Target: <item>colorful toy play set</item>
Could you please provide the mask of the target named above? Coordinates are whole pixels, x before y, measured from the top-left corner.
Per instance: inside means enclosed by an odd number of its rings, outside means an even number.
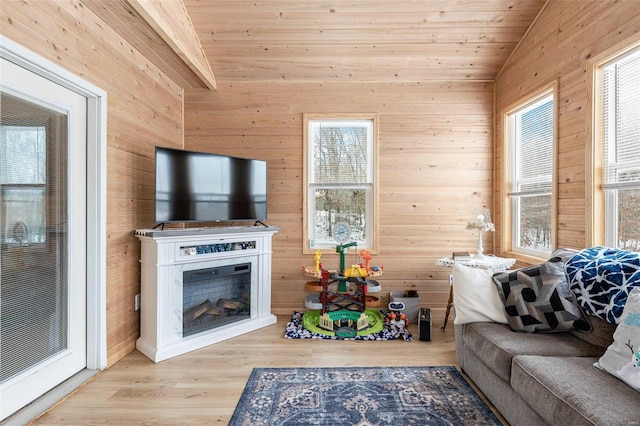
[[[302,268],[306,276],[317,278],[317,282],[306,282],[306,289],[319,292],[319,298],[312,300],[312,306],[320,308],[305,312],[303,318],[303,326],[309,330],[318,333],[347,338],[370,333],[377,333],[381,331],[385,321],[380,312],[369,307],[379,306],[380,302],[379,298],[367,294],[372,290],[381,291],[381,286],[375,281],[368,278],[381,276],[384,268],[371,265],[371,253],[365,250],[357,251],[357,242],[337,245],[336,251],[340,256],[340,265],[338,270],[328,270],[323,268],[321,262],[321,251],[316,251],[314,257],[314,266]],[[352,246],[356,254],[356,262],[349,267],[345,267],[345,257]],[[358,263],[358,257],[364,261]]]

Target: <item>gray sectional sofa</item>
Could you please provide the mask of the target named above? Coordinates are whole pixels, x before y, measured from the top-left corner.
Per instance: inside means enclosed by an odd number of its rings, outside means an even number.
[[[592,247],[580,251],[563,249],[556,250],[549,261],[526,268],[490,275],[472,274],[463,265],[454,265],[454,299],[458,281],[461,285],[454,324],[457,361],[461,368],[511,425],[640,425],[640,370],[640,327],[640,253],[601,247]],[[495,291],[500,295],[502,304],[496,313]],[[574,304],[581,306],[576,316],[572,314]],[[475,292],[469,290],[479,286],[483,291]],[[474,296],[471,304],[468,299],[466,292]]]
[[[511,425],[640,425],[640,394],[620,380],[592,366],[612,342],[614,326],[596,317],[588,317],[593,329],[591,332],[533,333],[514,332],[505,324],[483,322],[455,325],[456,354],[459,365],[507,420]]]

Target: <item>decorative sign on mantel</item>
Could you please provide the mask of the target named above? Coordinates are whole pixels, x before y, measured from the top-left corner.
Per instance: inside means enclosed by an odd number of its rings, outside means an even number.
[[[272,237],[279,229],[274,227],[222,227],[216,228],[175,229],[161,231],[144,229],[133,232],[142,242],[141,261],[141,332],[136,344],[137,349],[155,362],[160,361],[276,323],[276,317],[271,312],[271,273]]]

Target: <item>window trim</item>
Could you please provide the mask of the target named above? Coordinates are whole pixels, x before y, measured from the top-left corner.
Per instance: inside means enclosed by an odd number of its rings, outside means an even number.
[[[44,220],[44,240],[41,242],[30,242],[25,246],[12,242],[6,241],[7,236],[4,233],[4,229],[0,230],[3,234],[0,243],[5,244],[10,247],[20,247],[29,251],[33,251],[46,248],[48,237],[47,231],[50,222],[49,211],[47,206],[50,196],[49,192],[52,190],[50,182],[48,159],[49,157],[51,124],[47,118],[40,118],[35,121],[39,123],[36,126],[33,119],[28,125],[22,119],[11,119],[4,122],[0,123],[0,127],[43,127],[45,130],[45,139],[46,143],[45,148],[47,152],[47,159],[45,159],[45,181],[42,183],[30,183],[8,184],[0,183],[0,190],[3,194],[0,194],[0,215],[4,221],[6,218],[6,212],[3,199],[6,190],[19,189],[21,188],[30,189],[44,188],[44,199],[42,216]]]
[[[379,228],[379,164],[378,141],[378,113],[303,113],[303,229],[302,248],[303,254],[312,254],[319,250],[324,253],[334,253],[335,250],[328,248],[313,248],[309,247],[309,198],[310,180],[308,175],[310,170],[309,157],[309,122],[318,120],[329,121],[338,121],[371,120],[372,124],[371,170],[372,174],[371,179],[371,210],[368,214],[371,218],[370,238],[371,246],[366,249],[373,254],[378,254]]]
[[[525,250],[514,248],[513,240],[515,229],[513,218],[513,205],[510,194],[512,181],[511,176],[512,160],[508,129],[510,115],[526,108],[549,94],[553,95],[553,138],[551,196],[551,252],[557,247],[558,229],[557,225],[558,181],[558,80],[554,81],[536,90],[505,108],[501,110],[503,162],[501,195],[502,205],[501,212],[503,220],[501,224],[502,244],[504,255],[515,258],[519,261],[529,263],[538,263],[547,259],[549,253],[529,250]]]
[[[596,55],[586,60],[587,80],[587,102],[586,135],[585,172],[585,246],[606,245],[607,226],[612,227],[612,223],[606,224],[606,204],[608,200],[602,187],[604,180],[604,118],[598,116],[604,94],[602,85],[603,77],[603,67],[621,57],[640,47],[640,33],[634,35]]]

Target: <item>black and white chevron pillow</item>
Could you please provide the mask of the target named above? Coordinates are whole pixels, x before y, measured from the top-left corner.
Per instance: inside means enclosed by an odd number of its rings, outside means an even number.
[[[510,327],[515,331],[532,332],[549,332],[573,330],[589,330],[590,326],[577,303],[573,294],[569,288],[562,260],[557,257],[542,264],[520,269],[514,271],[497,273],[493,275],[493,280],[497,287],[505,307]]]

